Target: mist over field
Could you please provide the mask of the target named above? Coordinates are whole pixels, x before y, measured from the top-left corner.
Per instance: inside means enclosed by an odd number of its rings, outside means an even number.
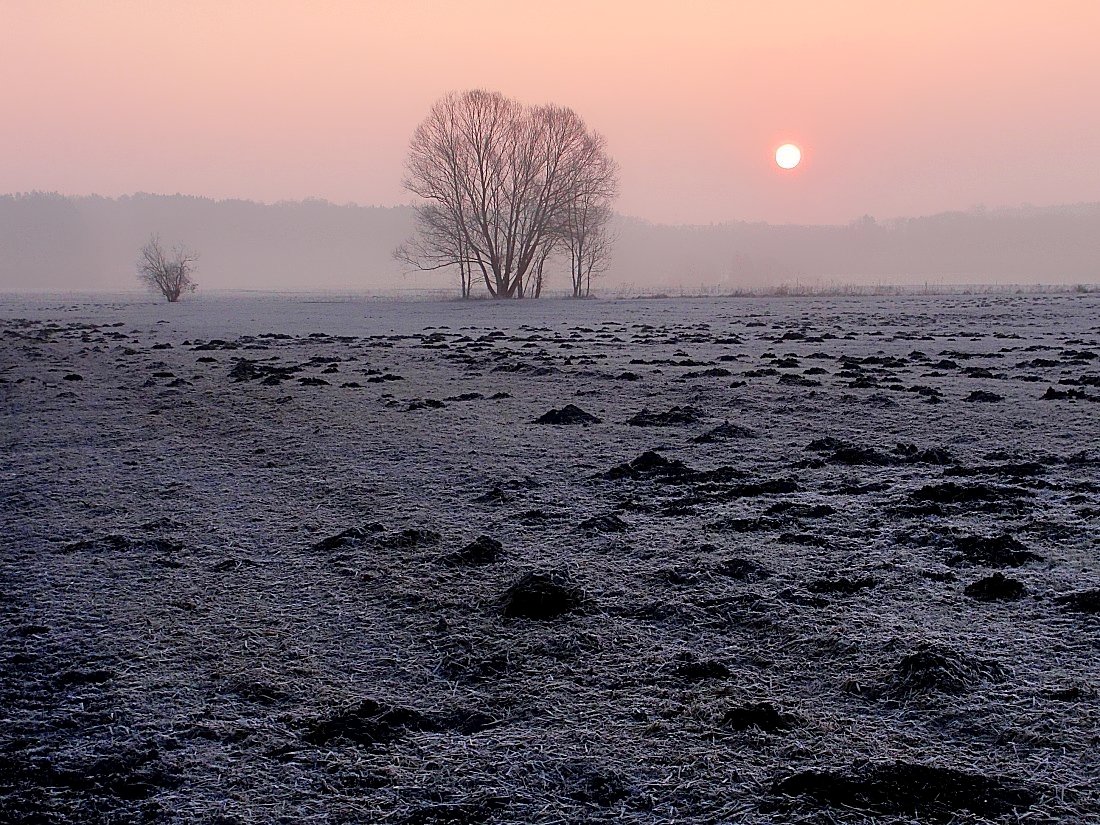
[[[0,290],[118,291],[135,289],[134,266],[138,248],[154,232],[185,241],[200,252],[200,286],[212,290],[339,291],[374,294],[414,291],[453,292],[457,278],[450,272],[414,273],[393,258],[393,250],[414,232],[412,208],[342,205],[316,200],[263,204],[249,201],[141,194],[117,198],[28,194],[0,196]],[[617,215],[612,226],[617,237],[608,271],[594,289],[643,290],[755,289],[785,284],[1095,284],[1100,282],[1100,202],[1068,206],[947,212],[923,217],[881,220],[866,216],[842,225],[780,225],[754,221],[703,225],[668,225]],[[550,272],[550,293],[569,289],[568,272]]]

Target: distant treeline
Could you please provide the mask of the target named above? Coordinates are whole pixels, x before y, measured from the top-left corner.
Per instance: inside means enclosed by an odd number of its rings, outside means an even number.
[[[139,248],[155,232],[168,244],[183,242],[201,254],[197,277],[201,289],[390,291],[458,287],[458,273],[406,274],[391,252],[413,233],[413,214],[409,207],[368,207],[313,200],[265,205],[247,201],[139,194],[120,198],[76,197],[36,193],[0,196],[0,290],[121,290],[136,288],[135,263]],[[879,222],[867,217],[842,226],[810,226],[737,223],[671,227],[619,216],[614,223],[618,239],[605,285],[617,289],[749,289],[795,283],[1100,283],[1100,203],[1073,206],[958,212]],[[569,290],[569,272],[549,273],[549,292]]]

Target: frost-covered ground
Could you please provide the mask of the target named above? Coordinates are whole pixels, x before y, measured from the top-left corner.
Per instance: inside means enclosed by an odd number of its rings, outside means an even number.
[[[30,298],[0,301],[0,820],[15,822],[384,822],[388,823],[1100,821],[1100,563],[1100,297],[1085,295],[476,303],[313,302],[300,298],[206,298],[171,306],[149,302]]]

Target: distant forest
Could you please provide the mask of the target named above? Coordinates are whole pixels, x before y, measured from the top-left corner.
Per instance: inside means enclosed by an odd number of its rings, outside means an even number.
[[[153,232],[167,244],[184,243],[200,254],[197,280],[201,289],[332,291],[379,293],[425,290],[458,293],[458,272],[407,273],[391,253],[414,232],[412,208],[338,205],[315,199],[266,205],[247,201],[141,194],[116,198],[34,193],[0,196],[0,290],[131,290],[139,287],[134,271],[138,250]],[[1100,207],[1099,203],[1056,207],[977,210],[879,222],[868,216],[846,225],[810,226],[737,222],[702,226],[659,225],[620,216],[614,220],[616,243],[609,271],[597,288],[647,290],[756,288],[795,283],[881,284],[1100,283]],[[569,271],[548,273],[548,293],[570,291]]]

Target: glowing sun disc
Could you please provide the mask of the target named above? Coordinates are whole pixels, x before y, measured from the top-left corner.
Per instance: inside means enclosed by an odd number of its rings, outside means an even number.
[[[794,168],[800,163],[802,154],[800,148],[793,144],[788,143],[782,145],[775,150],[775,159],[776,163],[780,168],[789,170]]]

